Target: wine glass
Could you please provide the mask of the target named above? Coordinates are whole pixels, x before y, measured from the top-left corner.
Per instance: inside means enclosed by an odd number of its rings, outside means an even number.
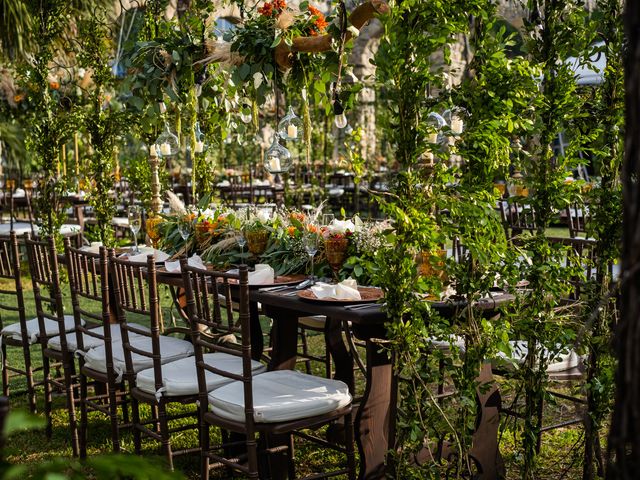
[[[334,220],[335,216],[333,213],[324,213],[322,216],[322,224],[325,226],[330,225],[333,220]]]
[[[310,258],[311,267],[310,272],[310,276],[309,280],[311,285],[315,284],[314,275],[314,257],[318,250],[318,234],[314,231],[312,226],[308,226],[305,232],[303,239],[304,247],[306,251]]]
[[[241,252],[241,256],[240,254],[241,259],[241,261],[244,255],[244,248],[247,243],[247,241],[242,231],[243,230],[238,230],[236,238],[239,248],[240,246]]]
[[[180,235],[184,242],[186,242],[191,234],[192,229],[192,225],[188,218],[182,218],[178,223],[178,230]]]
[[[136,205],[130,205],[128,208],[128,219],[129,227],[133,235],[134,241],[134,248],[133,253],[140,253],[137,242],[137,235],[141,228],[141,210],[140,206]]]

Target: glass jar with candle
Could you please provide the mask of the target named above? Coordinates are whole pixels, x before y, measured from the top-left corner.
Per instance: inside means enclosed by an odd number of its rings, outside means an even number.
[[[195,122],[194,133],[195,139],[194,154],[202,154],[207,150],[207,145],[205,142],[205,137],[203,133],[200,128],[199,122]]]
[[[288,112],[286,116],[282,118],[278,125],[278,133],[281,138],[289,140],[297,140],[301,136],[303,127],[302,121],[294,112],[292,106],[289,106]]]
[[[439,141],[441,133],[442,128],[446,125],[446,121],[442,116],[435,112],[432,112],[427,115],[426,123],[429,128],[429,132],[427,134],[427,142],[431,144],[435,144]]]
[[[167,122],[165,122],[165,130],[160,135],[157,139],[155,143],[156,153],[159,157],[169,157],[177,155],[179,150],[179,146],[178,137],[172,133]]]
[[[279,135],[274,136],[273,143],[265,153],[264,158],[264,166],[267,171],[273,174],[288,172],[292,164],[291,152],[279,143]]]

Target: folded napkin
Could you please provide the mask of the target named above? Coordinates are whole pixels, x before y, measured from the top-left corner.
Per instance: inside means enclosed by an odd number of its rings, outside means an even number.
[[[155,258],[156,263],[160,263],[166,261],[170,256],[164,252],[148,247],[140,247],[140,253],[136,255],[132,255],[128,257],[129,261],[137,263],[143,263],[147,261],[147,256],[153,254]]]
[[[188,258],[188,265],[194,267],[202,269],[206,268],[201,258],[195,253],[192,257]],[[176,273],[181,272],[180,261],[165,262],[165,267],[166,271],[172,273]]]
[[[90,246],[85,246],[80,249],[84,251],[91,253],[99,253],[100,247],[102,246],[102,242],[91,242]]]
[[[20,188],[16,188],[14,192],[13,193],[13,197],[16,198],[22,198],[26,197],[26,193],[24,189]]]
[[[255,264],[255,271],[249,273],[249,285],[255,285],[270,284],[274,283],[274,279],[275,275],[274,269],[270,266],[266,264]]]
[[[318,299],[332,298],[339,300],[361,300],[361,295],[357,288],[357,282],[350,278],[334,285],[321,282],[316,283],[311,289]]]

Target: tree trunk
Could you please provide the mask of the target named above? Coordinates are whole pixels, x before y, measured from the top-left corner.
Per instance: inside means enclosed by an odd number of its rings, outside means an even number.
[[[637,478],[640,467],[640,348],[640,255],[640,190],[637,185],[640,178],[640,0],[628,0],[625,15],[625,26],[628,50],[625,60],[625,73],[626,95],[625,160],[622,177],[623,181],[624,221],[623,232],[621,318],[616,334],[615,347],[619,362],[616,377],[617,390],[615,407],[609,437],[609,464],[607,479],[628,479]]]

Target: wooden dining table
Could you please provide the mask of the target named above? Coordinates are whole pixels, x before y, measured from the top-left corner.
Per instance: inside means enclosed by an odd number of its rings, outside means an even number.
[[[355,413],[355,437],[360,459],[358,479],[363,480],[384,479],[393,460],[389,454],[396,448],[396,412],[398,405],[398,381],[385,325],[389,320],[381,305],[377,303],[346,305],[330,301],[310,301],[299,296],[295,286],[274,290],[267,285],[250,285],[250,304],[252,357],[257,360],[263,357],[264,341],[260,320],[260,313],[273,319],[269,370],[295,369],[297,359],[299,318],[312,315],[326,316],[324,331],[327,354],[331,355],[334,366],[333,378],[343,381],[355,395],[354,350],[344,339],[342,333],[345,325],[356,339],[365,344],[365,389]],[[493,379],[491,364],[487,361],[482,367],[478,377],[477,399],[480,406],[470,454],[479,473],[477,478],[485,480],[498,478],[502,468],[502,461],[498,447],[499,412],[501,407],[500,391]],[[516,297],[504,292],[494,292],[491,296],[475,302],[474,307],[485,317],[495,316],[501,307],[511,303]],[[468,303],[462,300],[430,301],[431,308],[443,318],[454,318]],[[287,479],[286,461],[277,458],[269,463],[270,479]],[[181,276],[158,271],[158,282],[180,289],[183,285]],[[414,461],[418,464],[432,460],[427,449],[414,456]]]
[[[266,291],[262,289],[255,289],[251,295],[252,302],[261,302],[263,313],[273,319],[270,370],[296,368],[298,318],[313,315],[326,315],[325,336],[327,351],[331,356],[335,366],[334,378],[344,381],[354,394],[354,354],[343,341],[342,328],[346,323],[355,337],[366,344],[365,390],[355,416],[355,435],[360,460],[359,479],[384,479],[391,460],[390,454],[396,447],[396,411],[398,404],[398,379],[395,373],[393,356],[389,347],[385,325],[389,319],[379,304],[341,305],[334,302],[310,301],[299,297],[295,290]],[[499,390],[493,379],[490,363],[485,363],[479,373],[477,394],[480,407],[478,415],[471,454],[482,479],[498,478],[501,462],[498,446],[499,411],[501,406]],[[508,293],[496,292],[493,296],[476,302],[475,307],[485,316],[494,316],[500,307],[512,302],[516,297]],[[459,301],[430,302],[432,307],[440,316],[453,318],[467,302]],[[422,452],[414,457],[417,464],[425,460],[426,452]],[[286,478],[275,476],[272,469],[272,478]]]

